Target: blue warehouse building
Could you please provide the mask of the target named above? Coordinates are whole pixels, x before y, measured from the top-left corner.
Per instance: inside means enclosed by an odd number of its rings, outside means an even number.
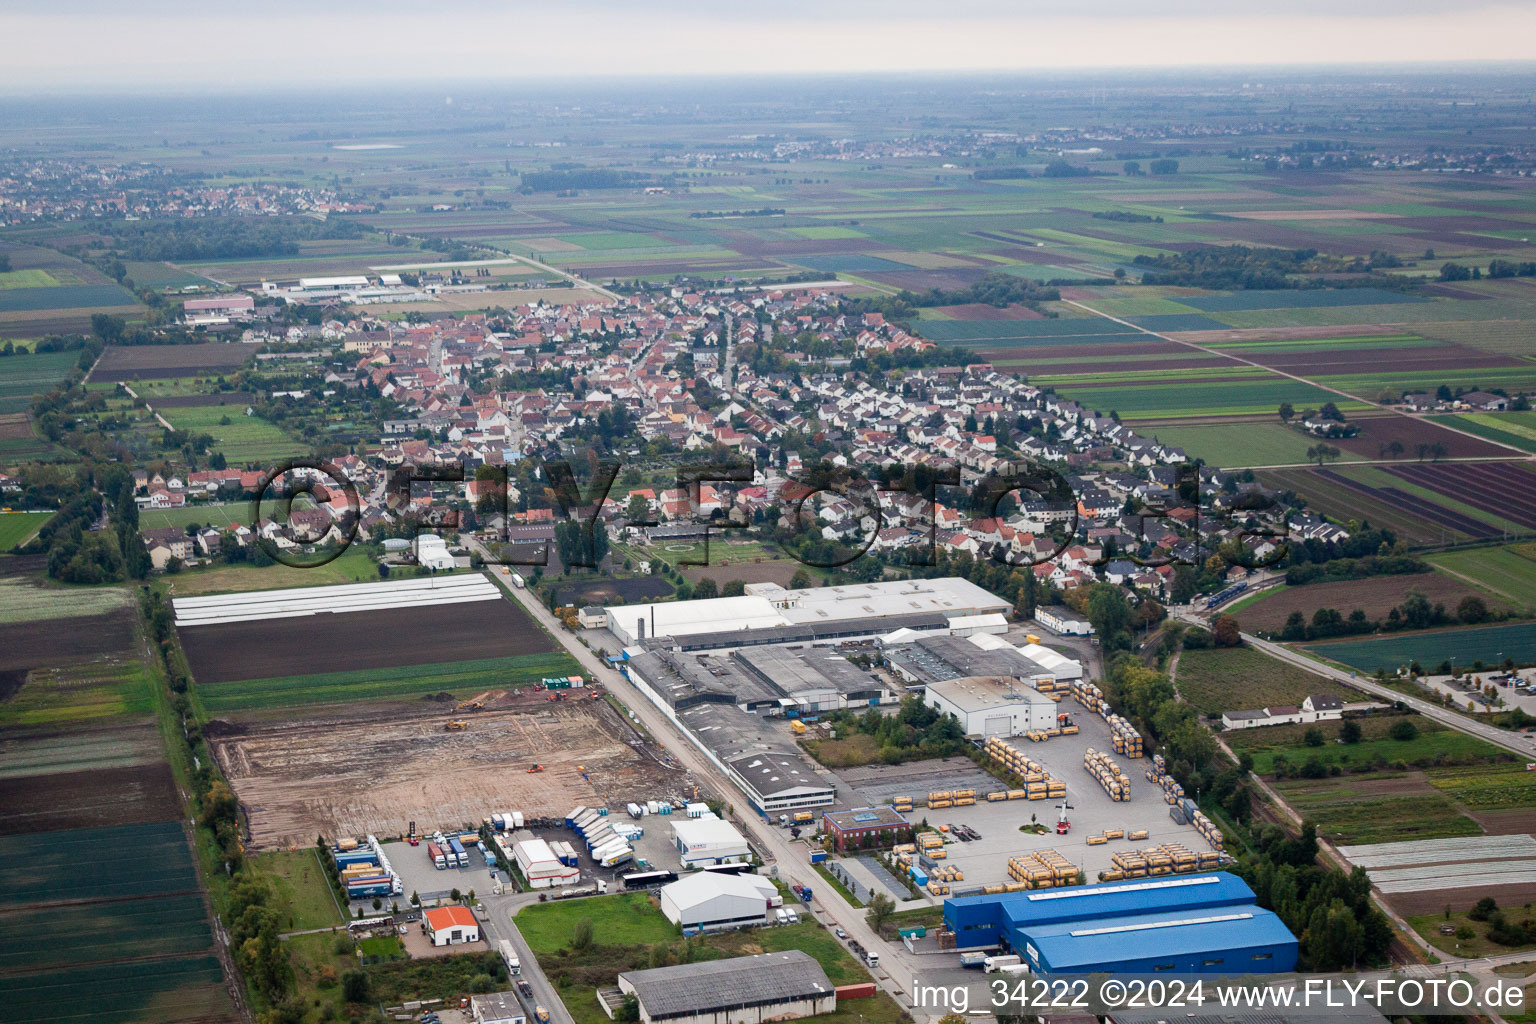
[[[1001,946],[1019,954],[1032,969],[1040,973],[1272,973],[1293,971],[1297,961],[1297,941],[1276,915],[1257,906],[1255,895],[1245,882],[1228,872],[1155,878],[1051,889],[950,898],[944,904],[945,925],[954,932],[958,949]]]

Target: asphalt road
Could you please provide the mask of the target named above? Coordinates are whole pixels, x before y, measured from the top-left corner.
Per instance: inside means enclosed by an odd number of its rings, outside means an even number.
[[[587,671],[634,713],[647,730],[699,778],[707,778],[722,797],[742,812],[737,816],[758,847],[776,868],[781,882],[809,886],[815,895],[810,909],[823,926],[843,928],[847,935],[880,955],[880,967],[872,972],[875,981],[920,1021],[934,1018],[927,1010],[914,1010],[908,988],[917,970],[927,964],[899,943],[885,943],[866,923],[864,909],[850,906],[804,859],[804,846],[792,847],[787,832],[751,813],[749,797],[731,780],[722,774],[687,737],[624,677],[577,640],[529,591],[511,586],[510,570],[494,566],[491,574],[523,608],[548,630]],[[470,547],[489,557],[483,545],[466,538]]]

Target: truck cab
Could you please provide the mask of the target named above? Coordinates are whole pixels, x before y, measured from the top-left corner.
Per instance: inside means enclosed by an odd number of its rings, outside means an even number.
[[[872,951],[866,951],[865,956],[866,966],[871,969],[878,968],[880,960],[879,953]]]

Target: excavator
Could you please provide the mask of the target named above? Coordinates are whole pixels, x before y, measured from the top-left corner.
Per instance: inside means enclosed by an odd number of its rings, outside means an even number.
[[[461,702],[455,706],[455,711],[478,711],[484,707],[484,700],[473,699]]]
[[[468,729],[468,722],[461,720],[450,720],[445,725],[446,731],[458,731]]]
[[[528,768],[526,773],[543,773],[545,770],[544,766],[540,764],[535,764]]]

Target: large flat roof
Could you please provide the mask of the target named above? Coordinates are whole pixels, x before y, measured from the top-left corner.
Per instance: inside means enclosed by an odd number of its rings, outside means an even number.
[[[774,590],[736,597],[607,607],[607,612],[617,626],[631,637],[639,636],[639,623],[644,622],[647,636],[679,636],[801,627],[800,634],[811,635],[818,624],[828,625],[853,620],[871,620],[871,632],[886,632],[905,623],[897,618],[943,616],[945,620],[1008,610],[1008,603],[963,578],[951,577],[935,579],[875,582],[796,590]],[[792,629],[788,639],[798,638]],[[874,620],[889,620],[882,626]]]
[[[1293,945],[1297,941],[1276,915],[1251,904],[1227,908],[1190,908],[1085,921],[1064,921],[1025,927],[1025,934],[1052,971],[1062,972],[1125,961],[1207,953],[1216,954],[1229,949]],[[1234,970],[1246,965],[1233,963]]]
[[[978,712],[1004,707],[1027,705],[1054,704],[1051,698],[1013,676],[970,676],[926,684],[928,693],[940,696],[964,712]]]
[[[619,976],[634,992],[647,1016],[655,1020],[824,997],[836,992],[817,960],[798,949],[759,955],[693,963],[624,973]]]

